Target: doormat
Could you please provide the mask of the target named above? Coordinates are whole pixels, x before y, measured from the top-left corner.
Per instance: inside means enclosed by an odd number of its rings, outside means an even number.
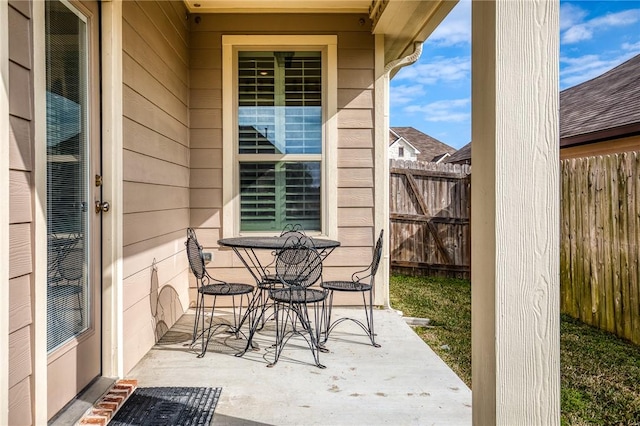
[[[161,426],[178,425],[182,426],[195,425],[209,425],[213,417],[214,411],[220,396],[221,388],[199,387],[140,387],[135,390],[109,423],[110,426]]]

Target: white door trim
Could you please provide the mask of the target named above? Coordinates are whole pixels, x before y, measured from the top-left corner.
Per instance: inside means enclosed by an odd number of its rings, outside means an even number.
[[[34,113],[33,121],[34,125],[34,183],[35,187],[34,208],[34,255],[33,294],[34,361],[33,424],[46,424],[48,419],[48,400],[47,369],[48,365],[47,334],[47,230],[46,214],[47,206],[46,121],[46,95],[45,6],[45,2],[32,2],[33,39]]]
[[[0,235],[9,236],[9,139],[10,135],[9,114],[9,74],[8,3],[3,0],[0,4],[0,128],[1,135],[0,140]],[[0,372],[0,424],[8,424],[8,410],[9,406],[8,387],[9,353],[9,238],[0,238]]]
[[[102,336],[103,342],[102,359],[103,377],[124,377],[124,367],[123,338],[123,183],[123,100],[122,89],[123,85],[122,68],[122,0],[101,1],[102,13],[102,86],[102,112],[103,200],[111,204],[110,212],[103,214],[103,254],[102,258],[103,266],[103,300]]]

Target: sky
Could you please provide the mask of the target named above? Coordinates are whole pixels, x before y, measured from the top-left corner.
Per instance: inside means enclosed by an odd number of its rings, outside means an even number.
[[[417,63],[401,69],[391,81],[390,96],[390,126],[395,127],[413,127],[457,149],[469,143],[471,139],[471,0],[461,0],[423,45],[423,53]],[[598,76],[640,53],[640,1],[619,0],[599,1],[566,1],[560,0],[560,91]]]

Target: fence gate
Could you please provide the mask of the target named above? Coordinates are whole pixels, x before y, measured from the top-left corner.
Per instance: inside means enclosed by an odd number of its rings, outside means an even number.
[[[439,275],[464,278],[470,278],[470,166],[391,160],[390,169],[390,243],[391,268],[396,272],[417,275]]]

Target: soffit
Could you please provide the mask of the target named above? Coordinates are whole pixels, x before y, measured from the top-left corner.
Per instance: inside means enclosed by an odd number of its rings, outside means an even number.
[[[414,49],[413,45],[415,41],[422,42],[426,40],[458,2],[458,0],[373,0],[369,14],[373,24],[373,34],[385,34],[385,60],[389,62],[412,53]]]
[[[437,27],[458,2],[458,0],[184,0],[189,12],[194,13],[361,13],[366,14],[371,18],[372,34],[384,34],[385,46],[385,62],[387,63],[412,53],[415,41],[423,42]]]
[[[368,13],[371,4],[371,0],[241,0],[185,0],[185,3],[190,12],[196,13]]]

